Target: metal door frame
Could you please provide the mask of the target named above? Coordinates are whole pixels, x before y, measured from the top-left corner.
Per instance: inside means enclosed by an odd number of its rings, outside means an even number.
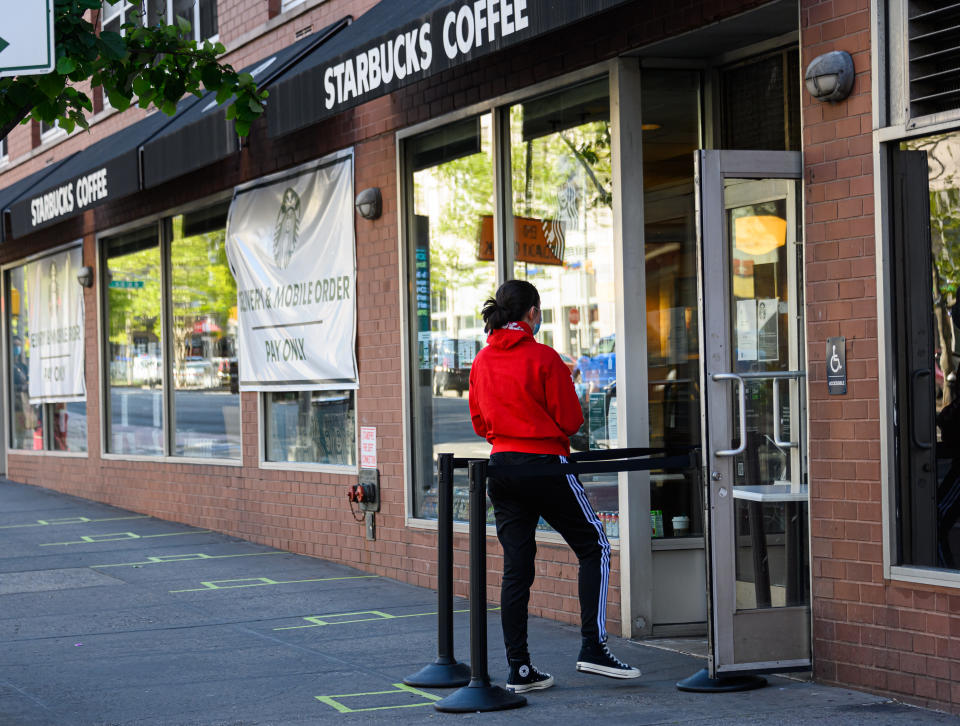
[[[731,373],[731,323],[730,242],[726,222],[724,179],[802,179],[802,153],[792,151],[742,151],[700,150],[695,153],[695,188],[697,232],[698,292],[700,327],[702,457],[705,495],[705,533],[708,569],[709,673],[712,678],[724,673],[771,672],[810,668],[810,658],[743,663],[736,663],[734,656],[733,620],[736,610],[734,505],[731,487],[734,477],[733,456],[715,456],[716,451],[730,447],[734,436],[730,428],[736,392],[742,421],[744,378]],[[789,301],[791,315],[801,313],[799,285]],[[793,266],[789,277],[799,281],[801,272],[795,256],[788,254],[788,265]],[[790,366],[792,370],[806,355],[797,345],[796,363],[792,352]],[[790,458],[799,464],[800,447]],[[803,426],[790,426],[795,438]],[[705,280],[707,270],[715,272],[710,281]],[[790,387],[803,385],[798,379]],[[719,279],[720,288],[710,284]],[[725,540],[727,544],[721,548],[718,543]],[[718,295],[723,304],[715,304]],[[740,447],[747,443],[741,437]]]

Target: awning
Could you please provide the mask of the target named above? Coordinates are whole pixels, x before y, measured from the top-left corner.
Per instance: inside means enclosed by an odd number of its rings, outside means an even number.
[[[128,126],[76,153],[45,178],[42,183],[20,194],[9,206],[11,232],[13,237],[20,237],[77,215],[100,204],[120,198],[140,190],[138,148],[149,138],[171,121],[171,117],[156,111],[144,119]],[[179,113],[183,113],[197,103],[197,98],[190,96],[179,102]]]
[[[8,237],[13,238],[7,232],[7,213],[9,205],[20,196],[27,193],[33,188],[41,184],[43,180],[53,173],[61,166],[72,158],[72,155],[52,163],[40,170],[0,190],[0,240],[5,241]]]
[[[526,41],[630,1],[625,0],[382,0],[345,30],[310,54],[276,81],[267,106],[268,127],[271,137],[286,134],[403,87],[497,51]]]
[[[215,93],[208,93],[186,112],[179,114],[166,126],[142,146],[143,188],[150,188],[218,161],[237,151],[238,141],[233,122],[226,119],[226,107],[216,103]],[[307,36],[267,58],[261,59],[240,71],[252,74],[261,89],[268,88],[273,80],[306,55],[331,38],[350,24],[352,18],[348,16],[313,34]],[[268,105],[273,99],[268,97]]]

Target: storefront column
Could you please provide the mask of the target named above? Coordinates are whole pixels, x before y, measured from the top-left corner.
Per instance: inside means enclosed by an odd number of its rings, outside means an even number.
[[[649,446],[649,421],[646,326],[646,289],[645,274],[640,71],[638,58],[622,58],[613,62],[611,69],[611,89],[613,208],[615,243],[615,275],[618,305],[616,328],[616,371],[618,395],[621,404],[618,409],[619,446],[644,447]],[[619,474],[621,627],[624,638],[650,635],[653,623],[653,572],[651,542],[649,474],[645,471]]]

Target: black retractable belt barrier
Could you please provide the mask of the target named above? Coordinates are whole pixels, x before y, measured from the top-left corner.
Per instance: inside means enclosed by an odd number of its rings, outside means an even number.
[[[454,468],[466,466],[466,460],[454,458],[453,454],[443,453],[438,455],[438,652],[436,660],[403,680],[406,685],[425,687],[458,687],[466,685],[470,679],[470,665],[456,662],[454,657],[453,640],[453,500],[452,496]]]
[[[486,539],[486,484],[488,476],[535,477],[593,473],[697,467],[697,450],[694,446],[680,449],[613,449],[575,454],[575,463],[543,465],[489,465],[488,460],[470,460],[468,464],[470,497],[470,586],[471,678],[469,684],[433,704],[436,709],[443,712],[474,712],[502,710],[524,706],[527,702],[525,698],[490,683],[487,661]],[[636,458],[648,457],[653,454],[662,454],[656,458]],[[463,460],[454,459],[454,466]]]
[[[500,687],[491,685],[487,665],[487,611],[486,588],[486,502],[487,460],[478,460],[469,462],[470,514],[470,575],[471,679],[468,685],[461,688],[449,696],[435,703],[433,707],[442,712],[474,712],[502,710],[524,706],[527,700]]]
[[[489,476],[530,477],[565,476],[570,474],[611,473],[626,471],[633,471],[663,469],[683,469],[696,466],[696,448],[674,450],[658,449],[613,449],[600,452],[586,452],[575,462],[532,466],[527,464],[509,465],[492,465],[488,467]],[[636,454],[625,454],[625,452],[639,451],[647,453],[663,453],[667,455],[652,458],[638,459]]]

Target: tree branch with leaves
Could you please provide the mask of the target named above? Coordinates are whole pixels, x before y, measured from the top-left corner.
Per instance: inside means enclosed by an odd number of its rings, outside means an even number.
[[[18,124],[32,119],[52,125],[56,122],[69,133],[77,127],[88,129],[87,115],[93,112],[92,99],[81,87],[88,81],[91,88],[100,87],[111,105],[120,112],[135,104],[145,109],[152,105],[168,115],[174,115],[179,100],[186,94],[199,96],[212,91],[220,105],[233,99],[227,109],[227,120],[234,120],[237,133],[246,136],[252,122],[262,114],[267,92],[259,89],[250,73],[240,73],[217,59],[226,51],[222,44],[193,40],[190,22],[178,16],[175,24],[156,23],[151,25],[141,22],[145,14],[142,9],[132,14],[132,19],[122,26],[122,34],[98,29],[102,6],[100,0],[55,0],[56,69],[52,73],[0,78],[0,138],[4,137]],[[130,0],[137,9],[146,0]],[[112,5],[125,0],[105,0]]]

